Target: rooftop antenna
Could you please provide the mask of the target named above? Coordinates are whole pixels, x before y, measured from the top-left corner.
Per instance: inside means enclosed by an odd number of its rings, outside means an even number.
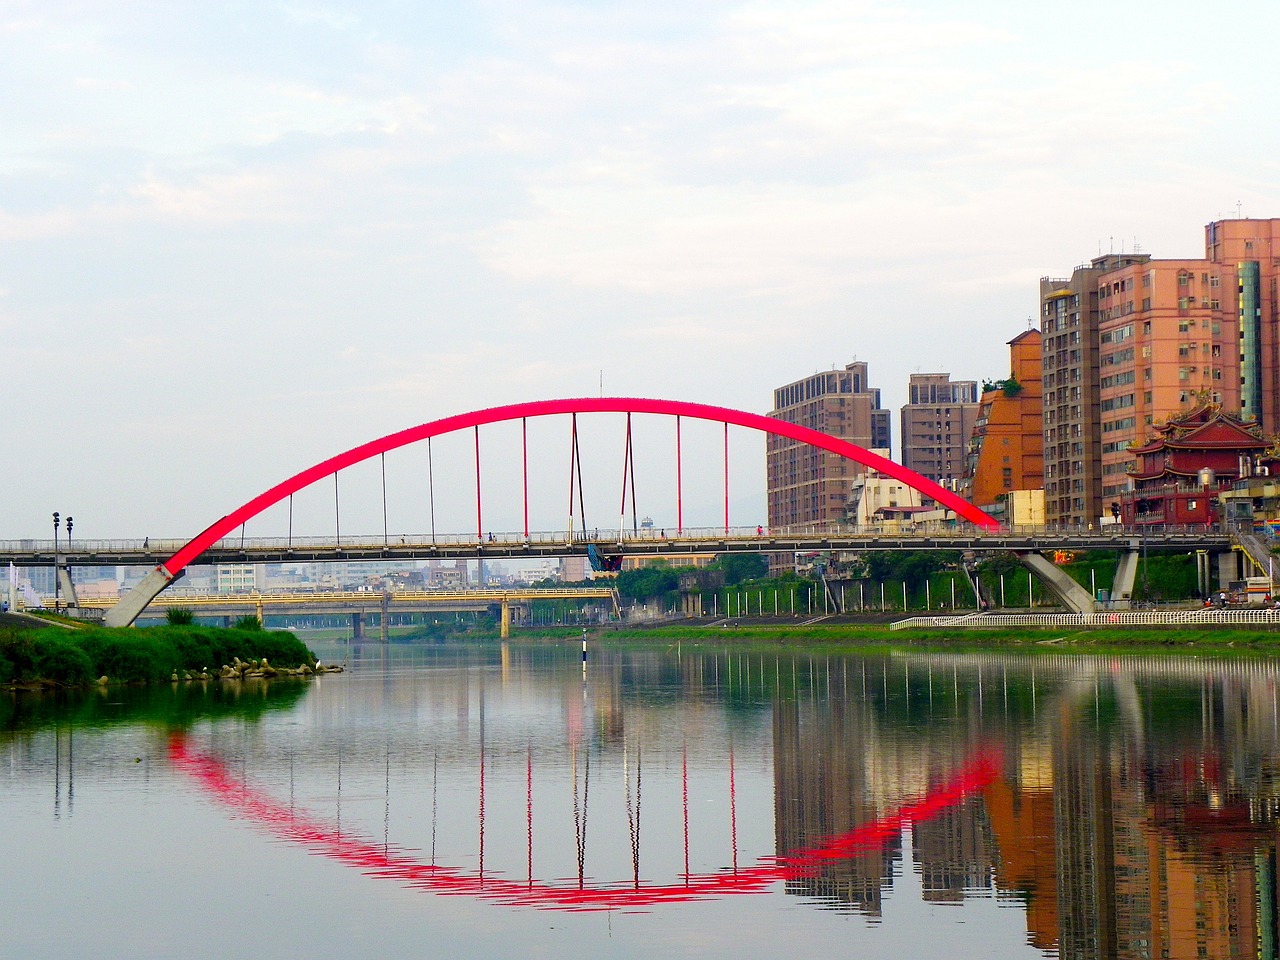
[[[599,372],[599,395],[603,398],[603,371],[602,368]]]
[[[1238,200],[1237,203],[1237,219],[1241,219],[1242,217],[1241,211],[1242,207],[1242,202]]]

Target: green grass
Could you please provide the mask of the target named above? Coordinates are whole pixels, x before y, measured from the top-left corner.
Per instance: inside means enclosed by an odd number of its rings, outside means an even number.
[[[114,681],[133,682],[168,680],[174,671],[209,669],[214,672],[238,656],[243,660],[267,658],[276,667],[293,667],[305,663],[314,664],[315,657],[293,634],[283,631],[168,625],[142,630],[93,627],[72,631],[56,627],[0,630],[0,683],[23,683],[44,680],[67,684],[83,684],[104,675]]]
[[[1020,649],[1037,652],[1205,652],[1280,656],[1280,633],[1253,629],[1232,629],[1108,628],[1084,630],[1070,627],[972,630],[950,629],[917,629],[893,631],[884,626],[836,625],[752,625],[736,627],[665,626],[640,630],[624,628],[591,632],[592,640],[605,641],[663,643],[751,643],[853,650],[869,647],[890,648],[944,648],[955,651],[993,649]]]

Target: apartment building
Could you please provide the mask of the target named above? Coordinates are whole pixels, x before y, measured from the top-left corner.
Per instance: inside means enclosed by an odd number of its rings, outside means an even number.
[[[826,433],[866,448],[888,448],[890,444],[889,411],[881,408],[880,389],[868,386],[868,365],[864,362],[854,362],[841,369],[819,373],[775,389],[772,417]],[[768,521],[771,528],[843,520],[854,481],[866,469],[837,455],[788,438],[770,435],[767,441],[767,475]]]
[[[1103,511],[1099,395],[1099,277],[1111,270],[1151,260],[1148,255],[1106,255],[1076,267],[1068,278],[1040,278],[1040,314],[1043,404],[1043,469],[1046,523],[1080,527],[1096,521]]]
[[[1280,313],[1277,306],[1277,283],[1280,279],[1280,219],[1238,219],[1214,221],[1206,226],[1204,258],[1155,260],[1147,254],[1106,255],[1076,269],[1069,279],[1042,278],[1040,288],[1043,364],[1046,515],[1050,523],[1082,525],[1098,521],[1106,505],[1129,488],[1130,446],[1145,442],[1161,424],[1208,402],[1260,424],[1267,434],[1280,429]]]
[[[976,381],[951,381],[949,373],[911,374],[908,385],[908,403],[901,408],[901,464],[944,486],[957,484],[965,476],[967,447],[978,413],[978,385]]]
[[[1005,380],[990,384],[980,399],[978,416],[968,448],[965,497],[990,513],[1003,505],[1014,490],[1042,490],[1044,482],[1041,332],[1031,328],[1008,342],[1010,350],[1010,376]]]

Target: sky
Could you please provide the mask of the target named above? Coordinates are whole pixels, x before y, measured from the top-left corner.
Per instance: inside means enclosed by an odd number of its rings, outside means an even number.
[[[51,510],[75,514],[78,537],[189,536],[278,481],[337,452],[411,425],[498,404],[575,395],[655,396],[768,412],[775,386],[862,359],[891,409],[903,404],[910,373],[940,371],[977,380],[1008,375],[1007,343],[1036,315],[1039,277],[1062,276],[1100,252],[1140,249],[1161,258],[1202,256],[1204,223],[1226,216],[1280,217],[1280,125],[1274,122],[1280,4],[1241,0],[1219,13],[1193,3],[859,2],[542,2],[186,3],[0,0],[0,328],[0,540],[51,536]],[[472,454],[442,443],[431,458],[440,529],[474,529]],[[638,510],[673,525],[670,427],[653,427],[640,455]],[[567,427],[550,428],[531,456],[548,492],[534,527],[564,528]],[[618,424],[590,456],[589,512],[617,523],[622,450]],[[763,511],[763,441],[734,437],[731,499],[750,523]],[[421,459],[387,457],[394,529],[424,531]],[[343,528],[381,530],[380,464],[344,479]],[[715,523],[719,467],[684,468],[688,509]],[[485,483],[489,523],[517,530],[519,497]],[[511,432],[496,431],[483,456],[488,476],[511,474]],[[307,533],[332,529],[333,490],[316,493]],[[248,534],[278,532],[278,515]]]

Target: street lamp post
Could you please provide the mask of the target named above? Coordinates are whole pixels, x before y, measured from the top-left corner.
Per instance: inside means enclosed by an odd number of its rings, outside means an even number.
[[[68,541],[68,558],[67,562],[68,574],[69,590],[73,589],[73,582],[70,555],[72,551],[72,541],[73,517],[68,515],[65,522]],[[72,596],[68,596],[68,604],[72,602]]]
[[[58,610],[59,604],[58,558],[60,519],[60,512],[54,511],[52,515],[54,531],[54,573],[55,595],[55,614]]]

